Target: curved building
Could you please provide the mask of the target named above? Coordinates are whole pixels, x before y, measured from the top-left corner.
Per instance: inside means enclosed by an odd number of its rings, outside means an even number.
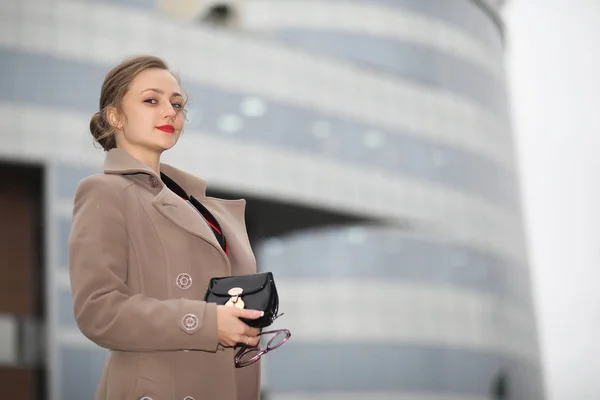
[[[32,318],[45,324],[48,338],[44,359],[33,357],[30,365],[45,365],[51,400],[91,399],[106,354],[78,333],[72,314],[68,274],[67,244],[74,191],[80,179],[101,169],[103,152],[94,147],[88,131],[89,118],[97,110],[100,85],[108,68],[130,54],[151,53],[164,57],[177,71],[190,98],[187,128],[178,146],[165,157],[167,161],[207,179],[214,195],[247,198],[247,221],[261,269],[274,271],[280,289],[282,316],[275,325],[292,329],[293,337],[284,347],[264,357],[264,397],[276,400],[325,399],[481,400],[486,399],[543,400],[543,385],[520,203],[518,171],[514,155],[505,83],[503,27],[499,0],[324,0],[320,1],[268,0],[10,0],[0,3],[0,122],[4,133],[0,151],[3,163],[38,171],[42,196],[40,228],[44,238],[44,305]],[[35,347],[35,339],[15,338],[22,348]]]

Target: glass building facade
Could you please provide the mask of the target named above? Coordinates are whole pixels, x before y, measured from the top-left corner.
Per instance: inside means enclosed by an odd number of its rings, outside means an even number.
[[[268,355],[264,363],[265,398],[277,400],[342,399],[480,400],[487,399],[543,400],[543,384],[520,205],[518,168],[515,161],[503,63],[503,24],[498,12],[503,2],[478,0],[220,1],[230,7],[231,18],[216,25],[205,21],[213,2],[117,0],[10,0],[0,3],[0,123],[4,133],[0,153],[4,159],[42,164],[45,180],[46,283],[49,387],[52,400],[91,399],[106,353],[79,334],[73,318],[68,275],[67,243],[74,190],[82,177],[101,171],[103,152],[94,147],[88,131],[89,118],[97,110],[100,85],[108,69],[127,55],[149,53],[164,57],[180,76],[190,99],[187,127],[177,147],[165,155],[165,161],[204,177],[218,192],[298,207],[297,220],[306,209],[344,216],[348,223],[270,229],[278,221],[254,217],[255,248],[261,269],[275,272],[284,314],[276,326],[292,328],[293,337],[282,349]]]

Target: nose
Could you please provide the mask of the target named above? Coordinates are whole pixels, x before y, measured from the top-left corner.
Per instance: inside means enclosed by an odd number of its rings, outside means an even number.
[[[165,118],[170,119],[172,119],[176,117],[177,111],[172,104],[171,105],[169,102],[164,111]]]

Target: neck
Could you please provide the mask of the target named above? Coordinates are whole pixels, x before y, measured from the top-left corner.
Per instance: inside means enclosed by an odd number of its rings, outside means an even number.
[[[136,148],[132,148],[129,146],[124,146],[121,148],[128,153],[133,157],[140,161],[150,168],[160,177],[160,158],[161,154],[157,152],[146,149]]]

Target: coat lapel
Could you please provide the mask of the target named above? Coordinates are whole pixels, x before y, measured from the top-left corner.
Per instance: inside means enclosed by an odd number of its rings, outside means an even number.
[[[194,208],[183,199],[179,197],[165,186],[152,201],[152,204],[157,211],[174,224],[191,234],[200,238],[208,242],[225,256],[225,255],[208,224],[203,221],[203,217]]]
[[[206,207],[217,220],[221,227],[229,245],[229,257],[226,256],[207,224],[204,224],[211,236],[211,241],[226,258],[228,259],[232,274],[251,273],[256,272],[256,263],[254,255],[250,246],[247,232],[245,224],[245,209],[246,203],[245,199],[231,200],[220,199],[206,196],[206,181],[166,164],[161,164],[161,171],[171,178],[186,191],[188,195],[193,196]]]
[[[233,275],[256,273],[256,264],[253,252],[249,244],[249,240],[245,224],[245,211],[246,201],[242,199],[236,200],[226,200],[209,197],[199,199],[202,203],[214,216],[219,222],[226,238],[229,244],[229,258],[231,262]],[[251,263],[247,262],[250,259]]]

